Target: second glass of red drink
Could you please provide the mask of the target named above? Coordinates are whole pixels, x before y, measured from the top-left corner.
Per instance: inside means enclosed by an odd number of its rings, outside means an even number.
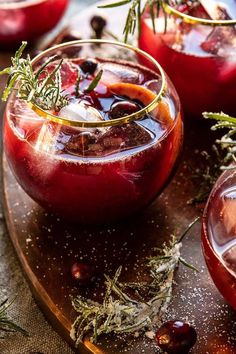
[[[12,46],[18,46],[22,40],[35,41],[40,36],[49,31],[58,23],[65,11],[69,0],[0,0],[0,49],[12,49]]]
[[[201,117],[202,112],[207,111],[223,111],[228,114],[235,115],[236,111],[235,101],[236,85],[236,21],[234,15],[236,12],[236,6],[235,2],[226,0],[222,2],[218,1],[191,1],[180,4],[176,1],[170,2],[172,6],[165,4],[164,9],[154,21],[155,25],[155,32],[149,9],[143,14],[141,22],[141,34],[139,40],[139,47],[154,57],[163,67],[173,82],[180,96],[184,111],[190,116]],[[216,14],[217,20],[210,17],[210,11],[215,5],[221,10]],[[201,3],[208,5],[203,7]]]

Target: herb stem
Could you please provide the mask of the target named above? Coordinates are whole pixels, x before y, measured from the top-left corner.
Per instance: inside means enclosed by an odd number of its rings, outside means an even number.
[[[191,228],[199,221],[200,217],[196,217],[187,227],[181,236],[176,242],[179,243],[181,243],[185,237],[188,233]]]

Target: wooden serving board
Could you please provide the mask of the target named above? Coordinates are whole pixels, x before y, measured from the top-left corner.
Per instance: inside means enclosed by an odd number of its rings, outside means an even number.
[[[119,265],[123,265],[122,280],[133,281],[145,275],[145,260],[151,253],[153,248],[161,246],[163,242],[168,241],[172,233],[179,235],[196,216],[201,215],[201,208],[187,204],[198,192],[199,182],[193,182],[191,170],[202,164],[202,158],[199,152],[211,146],[213,138],[207,125],[199,122],[193,122],[189,120],[186,125],[185,147],[180,167],[174,179],[162,195],[150,207],[126,221],[101,227],[86,227],[66,221],[47,213],[28,197],[16,182],[5,159],[3,159],[4,203],[5,215],[9,233],[25,274],[36,300],[48,319],[65,340],[74,348],[74,344],[69,335],[71,324],[77,316],[71,305],[70,297],[80,294],[100,300],[104,273],[113,276]],[[167,314],[167,318],[188,320],[193,323],[198,333],[198,341],[192,352],[196,354],[236,354],[236,314],[225,302],[214,286],[208,274],[201,251],[200,232],[200,221],[185,239],[182,256],[197,267],[201,271],[197,274],[181,266],[176,274],[176,284],[174,288],[173,300]],[[100,354],[153,354],[158,352],[154,342],[142,335],[138,338],[128,337],[105,336],[101,338],[99,344],[95,345],[87,340],[74,351],[83,354],[89,353]],[[99,279],[90,287],[81,288],[72,277],[70,273],[71,266],[77,261],[91,263],[95,266]],[[94,12],[94,8],[84,11],[72,24],[73,28],[87,31],[89,19]],[[109,22],[116,31],[122,28],[119,18],[124,10],[109,11]],[[89,36],[88,32],[83,36]]]

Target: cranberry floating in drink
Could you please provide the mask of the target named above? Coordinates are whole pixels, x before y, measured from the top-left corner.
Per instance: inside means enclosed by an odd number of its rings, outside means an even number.
[[[153,201],[167,183],[174,169],[182,144],[183,127],[179,99],[173,86],[158,63],[151,57],[137,49],[120,43],[105,41],[87,40],[69,44],[63,44],[46,51],[33,60],[33,65],[40,88],[36,86],[36,93],[29,90],[33,96],[30,106],[24,99],[19,99],[13,91],[6,107],[4,129],[4,147],[11,168],[18,182],[31,197],[45,208],[70,219],[88,223],[102,223],[125,217],[141,209]],[[136,53],[152,63],[154,71],[136,63]],[[63,92],[58,92],[57,85],[61,82]],[[54,107],[47,107],[53,99]],[[44,70],[37,71],[44,64]],[[27,89],[23,87],[22,97]],[[49,62],[44,61],[55,55]]]
[[[210,273],[216,285],[221,293],[230,304],[236,309],[236,216],[236,170],[230,170],[223,173],[217,182],[211,194],[204,213],[202,232],[202,242],[205,259]]]
[[[177,5],[177,0],[169,3],[173,5],[164,5],[167,16],[160,12],[159,17],[154,20],[156,34],[154,31],[149,9],[142,15],[141,28],[141,34],[139,40],[139,47],[149,53],[161,64],[168,74],[173,82],[178,92],[185,111],[192,116],[200,116],[202,111],[217,111],[222,110],[226,113],[231,114],[236,114],[235,96],[236,90],[236,2],[231,0],[218,1],[214,0],[194,1],[190,1],[185,4]]]
[[[68,4],[68,0],[0,0],[0,43],[1,49],[12,48],[12,45],[18,45],[23,40],[33,41],[45,33],[51,30],[58,22],[61,18]]]

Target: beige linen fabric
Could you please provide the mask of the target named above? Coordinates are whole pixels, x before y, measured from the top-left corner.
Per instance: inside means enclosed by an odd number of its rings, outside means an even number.
[[[0,354],[69,354],[74,353],[69,347],[53,329],[46,320],[33,299],[30,291],[21,271],[19,263],[17,259],[6,230],[3,217],[2,209],[0,206],[0,302],[6,298],[12,299],[17,293],[18,295],[12,307],[9,311],[9,315],[19,324],[24,328],[29,331],[31,337],[25,337],[20,334],[13,333],[4,335],[5,339],[0,339]],[[67,18],[73,14],[78,14],[81,9],[94,3],[94,0],[72,0],[67,14]],[[2,67],[1,62],[6,62],[6,58],[10,60],[10,54],[0,53],[0,70]],[[0,121],[2,121],[3,107],[0,102]],[[0,79],[0,97],[2,90],[3,83]]]

